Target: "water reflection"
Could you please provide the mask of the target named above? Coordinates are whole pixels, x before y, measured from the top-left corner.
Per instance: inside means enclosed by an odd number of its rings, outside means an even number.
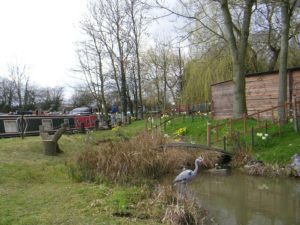
[[[201,199],[203,206],[209,210],[210,214],[219,225],[256,225],[260,224],[267,225],[300,225],[300,182],[293,179],[282,179],[255,177],[248,176],[238,173],[234,173],[227,176],[203,173],[191,183],[189,187],[195,195]]]

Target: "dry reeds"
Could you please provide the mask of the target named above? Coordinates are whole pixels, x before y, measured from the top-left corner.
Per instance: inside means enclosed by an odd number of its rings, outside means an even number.
[[[193,166],[195,158],[197,158],[196,151],[191,152],[177,149],[167,150],[162,147],[165,143],[165,138],[160,133],[154,134],[144,133],[137,137],[129,140],[122,140],[118,142],[108,142],[94,146],[93,150],[90,149],[83,152],[76,160],[75,165],[71,166],[71,175],[76,178],[76,176],[80,178],[76,180],[85,180],[94,181],[98,177],[104,177],[108,180],[113,181],[120,181],[137,180],[146,178],[154,179],[158,179],[169,173],[173,173],[184,166]]]
[[[266,164],[268,165],[257,164],[253,164],[255,165],[251,165],[248,170],[248,174],[252,176],[256,176],[273,177],[282,176],[286,175],[286,171],[283,169],[282,169],[277,165],[272,165]]]
[[[243,151],[238,151],[235,153],[233,158],[231,162],[231,166],[237,168],[243,166],[249,162],[249,161],[253,159],[253,158],[250,151],[246,151],[247,150]]]
[[[179,202],[178,198],[178,193],[172,186],[168,185],[159,185],[155,187],[155,188],[152,194],[151,200],[147,202],[147,206],[146,213],[155,217],[159,217],[161,222],[165,224],[180,225],[192,225],[201,224],[206,219],[207,213],[206,209],[200,205],[199,200],[186,194],[183,199],[182,197]],[[160,212],[153,212],[153,210],[159,208],[164,209]]]
[[[197,199],[188,195],[185,195],[183,199],[181,199],[175,203],[175,201],[174,201],[170,203],[166,206],[166,210],[163,217],[162,222],[167,224],[176,225],[193,225],[202,224],[205,219],[206,219],[207,211],[202,207]]]

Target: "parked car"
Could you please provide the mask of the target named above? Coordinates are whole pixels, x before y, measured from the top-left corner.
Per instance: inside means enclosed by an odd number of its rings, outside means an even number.
[[[71,110],[69,114],[74,115],[91,115],[93,113],[92,108],[88,107],[80,107],[76,108],[72,110]]]

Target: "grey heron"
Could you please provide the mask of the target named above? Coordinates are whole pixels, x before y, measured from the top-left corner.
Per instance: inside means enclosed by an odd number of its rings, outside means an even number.
[[[182,198],[186,188],[187,183],[191,181],[198,173],[199,167],[202,162],[203,162],[203,158],[201,157],[200,157],[195,160],[195,169],[193,170],[187,169],[183,171],[176,177],[174,181],[175,185],[177,184],[181,185],[179,187],[179,194],[180,198]]]

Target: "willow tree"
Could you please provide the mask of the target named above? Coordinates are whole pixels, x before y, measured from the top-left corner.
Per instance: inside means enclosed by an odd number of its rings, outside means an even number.
[[[196,103],[210,101],[211,94],[210,85],[214,83],[220,82],[232,79],[232,65],[230,57],[228,50],[221,50],[217,47],[213,47],[208,52],[189,61],[185,66],[184,73],[184,77],[183,100],[190,103]],[[211,66],[213,63],[213,67]]]

